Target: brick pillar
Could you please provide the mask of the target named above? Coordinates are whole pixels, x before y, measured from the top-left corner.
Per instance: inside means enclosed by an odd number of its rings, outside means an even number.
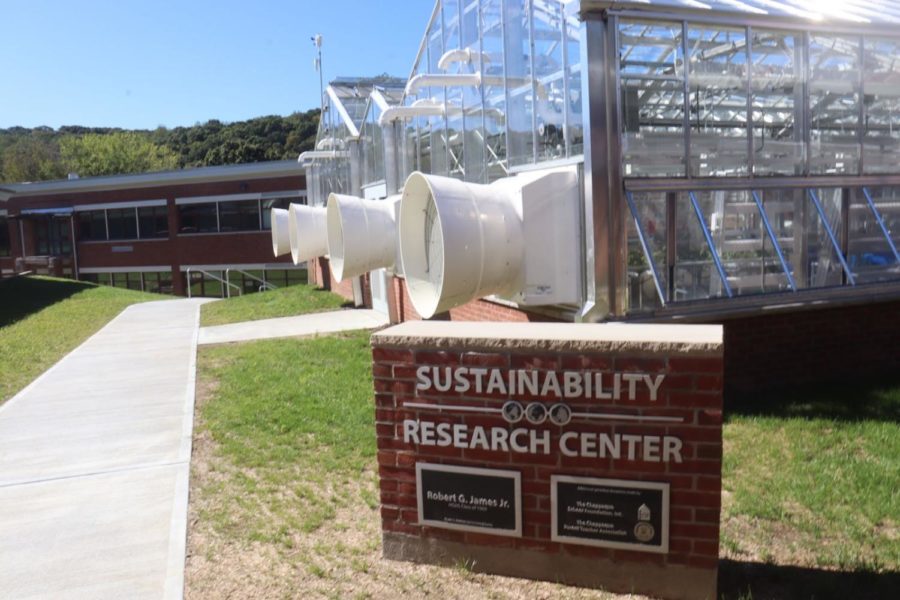
[[[720,326],[524,324],[495,323],[488,327],[474,323],[408,322],[372,335],[373,362],[384,553],[387,558],[452,565],[462,560],[482,571],[678,599],[715,598],[718,558],[722,444],[722,331]]]

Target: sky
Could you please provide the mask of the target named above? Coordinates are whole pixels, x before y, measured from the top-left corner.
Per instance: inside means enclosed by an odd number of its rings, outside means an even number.
[[[283,115],[319,107],[319,77],[314,67],[316,49],[310,38],[318,33],[323,35],[323,69],[325,81],[338,76],[408,75],[433,8],[434,0],[0,0],[0,20],[4,29],[0,40],[0,128],[73,125],[143,129],[194,125],[212,119],[230,122],[271,114]]]

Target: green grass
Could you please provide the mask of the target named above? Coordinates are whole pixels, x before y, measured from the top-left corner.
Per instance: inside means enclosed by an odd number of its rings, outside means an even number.
[[[853,571],[897,571],[900,567],[900,386],[844,386],[735,402],[726,418],[723,489],[729,494],[723,517],[723,547],[737,556],[759,546],[762,560],[776,561],[785,555],[801,559],[812,566]]]
[[[8,399],[104,325],[129,305],[142,301],[165,299],[163,296],[69,280],[44,277],[19,277],[0,281],[0,398],[0,404]]]
[[[202,404],[202,426],[234,469],[218,491],[226,497],[205,514],[219,528],[248,541],[266,541],[289,545],[292,532],[315,530],[334,515],[336,509],[352,505],[361,482],[374,491],[373,457],[375,453],[369,332],[356,332],[339,336],[294,340],[271,340],[203,349],[199,359],[200,381],[215,381],[214,401]],[[369,506],[377,506],[377,499],[372,491],[364,495]]]
[[[214,302],[204,305],[201,312],[201,326],[208,326],[287,316],[338,309],[346,304],[346,300],[336,294],[307,285],[301,284]]]
[[[768,396],[727,403],[723,489],[725,494],[722,529],[722,590],[726,597],[811,597],[847,597],[847,590],[858,590],[860,597],[879,597],[900,568],[900,384],[807,391],[801,395]],[[199,517],[225,538],[241,545],[267,543],[314,575],[324,565],[351,564],[355,556],[342,550],[339,527],[347,527],[345,511],[367,512],[378,506],[368,332],[326,338],[276,340],[205,348],[200,355],[200,386],[206,386],[208,398],[201,407],[201,435],[210,435],[215,442],[214,474],[196,495],[203,502]],[[327,548],[303,548],[305,535],[329,534]],[[370,557],[355,566],[361,574],[371,566]],[[377,530],[366,544],[377,544]]]

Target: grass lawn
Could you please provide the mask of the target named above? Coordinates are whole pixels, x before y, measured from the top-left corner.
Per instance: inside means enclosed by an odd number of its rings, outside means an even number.
[[[273,340],[201,349],[199,360],[198,402],[192,475],[187,591],[189,597],[402,597],[427,591],[436,597],[610,597],[599,592],[473,573],[463,565],[452,569],[385,561],[381,556],[368,332],[326,338]],[[724,501],[722,528],[722,592],[726,598],[809,598],[854,597],[879,597],[896,582],[900,561],[898,490],[900,483],[900,385],[862,389],[835,389],[794,397],[779,397],[729,407],[725,428]]]
[[[208,326],[287,316],[338,309],[348,303],[345,299],[328,291],[318,289],[310,285],[298,284],[273,290],[212,302],[203,306],[201,312],[201,326]]]
[[[167,297],[71,280],[45,277],[19,277],[0,281],[0,397],[0,404],[8,399],[108,322],[126,307],[137,302],[163,299]]]

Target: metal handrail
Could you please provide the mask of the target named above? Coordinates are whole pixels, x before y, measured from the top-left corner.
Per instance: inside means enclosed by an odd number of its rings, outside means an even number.
[[[242,291],[239,286],[231,283],[202,269],[194,269],[190,267],[185,270],[187,281],[187,292],[188,298],[192,298],[191,285],[191,272],[198,272],[207,277],[225,284],[223,288],[223,298],[227,297],[230,298],[231,296],[230,288],[233,287],[238,290],[238,295],[241,295]]]
[[[226,281],[230,283],[230,273],[232,270],[242,274],[245,276],[262,284],[259,288],[260,292],[267,289],[274,290],[279,288],[275,285],[270,283],[264,279],[255,276],[241,269],[233,268],[229,268],[225,270],[225,275]],[[230,285],[236,285],[235,283]]]

